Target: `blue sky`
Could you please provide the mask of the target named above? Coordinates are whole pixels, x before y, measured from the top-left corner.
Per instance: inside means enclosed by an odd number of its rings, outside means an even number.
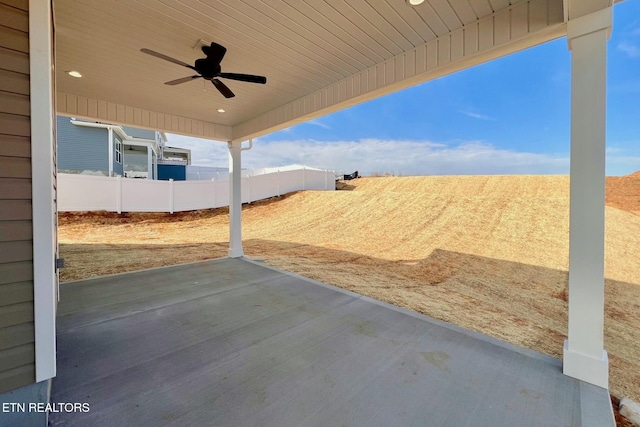
[[[569,170],[570,58],[565,37],[557,40],[313,120],[254,140],[254,150],[243,152],[243,167],[273,167],[296,163],[335,170],[341,174],[358,170],[363,174],[390,173],[399,175],[482,174],[566,174]],[[640,169],[640,0],[627,0],[615,6],[613,34],[608,45],[607,175],[624,175]],[[226,145],[169,134],[169,144],[193,149],[193,164],[207,166],[227,166]]]

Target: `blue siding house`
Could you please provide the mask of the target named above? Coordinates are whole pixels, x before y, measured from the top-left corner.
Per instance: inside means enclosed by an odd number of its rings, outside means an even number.
[[[84,121],[58,116],[57,122],[58,171],[62,173],[84,174],[110,176],[120,176],[136,178],[159,179],[158,167],[163,168],[164,163],[186,167],[190,162],[190,150],[186,149],[166,147],[166,138],[163,133],[149,130]]]

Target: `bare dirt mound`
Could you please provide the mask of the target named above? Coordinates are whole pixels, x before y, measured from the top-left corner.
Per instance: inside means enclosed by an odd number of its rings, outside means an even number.
[[[640,215],[640,171],[621,177],[607,177],[606,182],[606,193],[607,205],[620,209],[633,212]]]
[[[569,217],[569,178],[565,176],[451,176],[447,177],[393,177],[365,178],[349,181],[345,191],[326,192],[308,191],[243,207],[245,254],[265,259],[269,264],[401,306],[558,357],[562,354],[562,342],[566,336]],[[65,280],[226,255],[228,236],[228,210],[218,209],[181,214],[131,214],[122,218],[114,214],[61,215],[60,235],[62,254],[69,266],[60,275]],[[606,302],[605,339],[610,358],[612,392],[640,400],[640,256],[640,216],[633,198],[640,185],[635,176],[607,179],[606,244]]]

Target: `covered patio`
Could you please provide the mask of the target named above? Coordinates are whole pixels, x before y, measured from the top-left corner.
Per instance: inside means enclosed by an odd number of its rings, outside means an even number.
[[[609,395],[605,389],[565,376],[558,360],[415,313],[245,259],[226,258],[62,284],[58,318],[58,376],[53,380],[52,402],[88,402],[91,409],[86,413],[52,413],[52,425],[105,426],[139,425],[292,426],[465,426],[605,426],[611,421]]]
[[[383,422],[424,424],[427,418],[442,416],[459,424],[516,425],[553,414],[570,424],[595,419],[600,426],[613,423],[606,398],[590,404],[608,388],[608,359],[603,340],[604,298],[604,203],[606,119],[606,50],[612,24],[613,0],[429,0],[422,2],[370,0],[229,1],[193,0],[0,0],[0,108],[0,203],[0,285],[2,317],[0,331],[0,402],[48,402],[48,388],[57,375],[54,398],[93,402],[90,418],[130,416],[140,407],[148,421],[159,415],[163,423],[183,424],[212,408],[220,410],[220,424],[287,423],[283,417],[349,425]],[[241,183],[242,151],[251,148],[254,138],[564,36],[571,54],[571,211],[568,331],[561,369],[558,363],[359,297],[260,267],[242,259]],[[229,151],[230,219],[228,260],[195,266],[132,274],[130,283],[118,285],[118,277],[58,286],[56,147],[55,115],[198,137],[226,143]],[[267,85],[230,81],[235,97],[226,97],[212,74],[191,82],[195,62],[212,41],[228,49],[221,63],[223,71],[266,76]],[[8,422],[46,423],[47,413],[15,413]],[[211,287],[201,288],[189,278],[200,268],[210,268]],[[149,400],[135,404],[128,391],[143,385],[138,395]],[[164,284],[163,294],[139,286]],[[149,49],[174,59],[168,61],[143,52]],[[242,407],[245,419],[233,419]],[[67,421],[88,425],[79,417]],[[218,319],[216,310],[230,315]],[[97,283],[111,283],[96,291]]]

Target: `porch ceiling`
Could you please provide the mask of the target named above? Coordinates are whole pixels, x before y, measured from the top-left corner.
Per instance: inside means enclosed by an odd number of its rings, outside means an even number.
[[[186,0],[54,0],[57,109],[62,114],[221,140],[240,140],[266,133],[537,44],[565,35],[563,0],[429,0],[417,7],[408,6],[404,0],[246,0],[242,1]],[[222,63],[223,71],[265,75],[268,79],[266,86],[225,80],[237,96],[231,99],[223,98],[211,84],[200,79],[177,86],[166,86],[164,82],[193,74],[190,70],[141,53],[140,48],[149,48],[189,63],[202,56],[198,40],[215,41],[227,47],[228,51]],[[65,73],[70,70],[81,71],[83,78],[74,78]],[[216,112],[219,107],[227,111],[223,114]]]

